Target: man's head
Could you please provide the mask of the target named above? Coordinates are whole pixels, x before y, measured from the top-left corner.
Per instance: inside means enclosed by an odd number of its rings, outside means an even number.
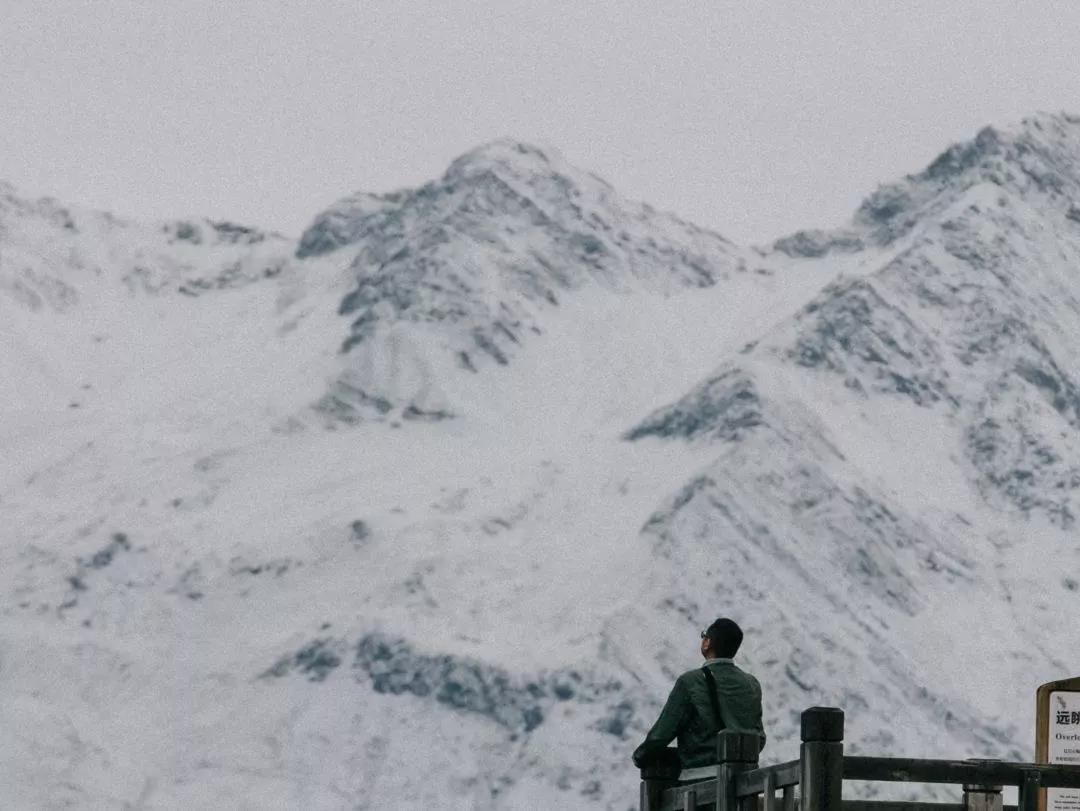
[[[726,618],[718,618],[708,628],[701,632],[701,653],[706,659],[721,658],[730,658],[734,656],[741,645],[743,634],[739,626],[733,620]]]

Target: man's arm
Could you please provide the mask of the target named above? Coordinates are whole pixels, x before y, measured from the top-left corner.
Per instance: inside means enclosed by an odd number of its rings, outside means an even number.
[[[658,719],[648,733],[644,741],[633,753],[633,763],[640,768],[657,752],[665,749],[670,742],[676,737],[682,725],[689,703],[688,693],[681,681],[677,681],[670,694]]]
[[[762,693],[760,683],[755,679],[758,709],[757,716],[757,729],[760,736],[760,741],[759,752],[764,749],[767,741],[767,737],[764,729],[762,717],[763,713],[762,702]]]

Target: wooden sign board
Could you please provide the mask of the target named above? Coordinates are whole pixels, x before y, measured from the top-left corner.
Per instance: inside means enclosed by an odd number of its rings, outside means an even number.
[[[1057,764],[1080,765],[1080,677],[1047,683],[1038,688],[1036,698],[1036,763]],[[1080,811],[1080,789],[1047,789],[1040,792],[1039,811]]]

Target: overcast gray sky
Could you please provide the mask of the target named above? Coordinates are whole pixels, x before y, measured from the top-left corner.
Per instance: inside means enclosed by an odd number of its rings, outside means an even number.
[[[161,0],[0,0],[0,176],[25,190],[134,216],[157,218],[203,215],[260,225],[297,235],[320,208],[353,190],[384,191],[437,177],[454,156],[502,135],[556,147],[571,161],[610,180],[622,193],[670,210],[740,242],[762,242],[798,228],[839,224],[875,185],[919,169],[952,142],[970,137],[986,123],[1008,124],[1038,110],[1080,112],[1080,2],[934,0],[926,2],[615,2],[611,0],[418,0]]]

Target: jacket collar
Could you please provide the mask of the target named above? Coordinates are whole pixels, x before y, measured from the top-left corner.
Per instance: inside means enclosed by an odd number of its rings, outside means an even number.
[[[720,663],[733,664],[733,658],[712,658],[710,659],[706,659],[704,665],[710,665]]]

